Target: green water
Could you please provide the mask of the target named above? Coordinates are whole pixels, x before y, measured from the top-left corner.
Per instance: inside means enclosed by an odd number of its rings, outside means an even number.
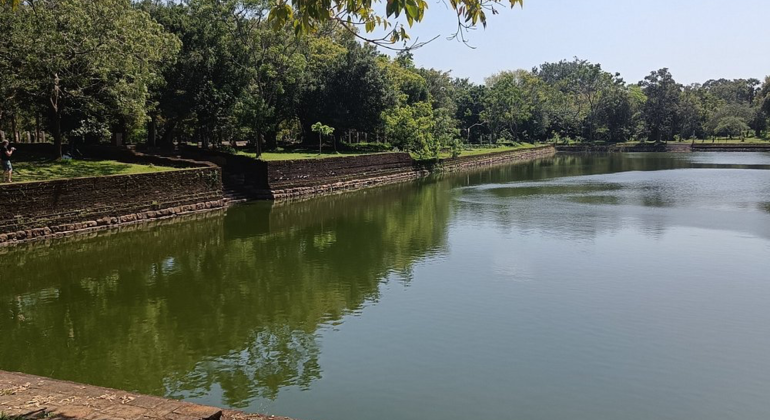
[[[291,204],[256,203],[191,220],[97,236],[0,250],[0,368],[211,404],[310,420],[611,419],[770,419],[770,154],[635,154],[587,157],[565,156]]]

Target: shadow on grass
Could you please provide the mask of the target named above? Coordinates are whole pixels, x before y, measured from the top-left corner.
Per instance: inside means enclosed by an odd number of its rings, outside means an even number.
[[[37,159],[39,160],[14,162],[14,181],[19,182],[39,181],[83,177],[93,177],[124,174],[131,174],[153,172],[168,169],[147,165],[141,165],[110,161],[66,160]]]

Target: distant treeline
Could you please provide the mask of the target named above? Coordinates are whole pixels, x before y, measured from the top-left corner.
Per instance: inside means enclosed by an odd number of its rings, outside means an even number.
[[[442,149],[462,147],[463,143],[533,142],[556,140],[623,142],[631,140],[665,141],[713,136],[741,137],[751,133],[763,136],[770,113],[770,77],[762,83],[758,79],[714,80],[686,86],[677,83],[667,69],[655,70],[641,82],[629,84],[618,75],[604,71],[600,65],[577,59],[543,64],[531,70],[506,71],[490,76],[481,86],[439,70],[416,67],[408,50],[391,59],[371,46],[361,44],[348,30],[330,23],[309,36],[297,37],[293,28],[275,28],[267,22],[270,3],[266,0],[191,0],[170,2],[154,0],[25,0],[13,9],[10,1],[0,7],[0,129],[17,140],[52,138],[59,145],[67,140],[91,142],[120,141],[166,147],[183,140],[218,146],[224,141],[247,141],[260,152],[287,143],[318,141],[310,128],[317,122],[333,127],[337,140],[380,142],[424,156],[434,156]]]

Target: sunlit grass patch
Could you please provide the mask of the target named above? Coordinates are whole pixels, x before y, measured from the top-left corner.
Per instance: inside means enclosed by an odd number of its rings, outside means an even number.
[[[327,152],[325,151],[321,154],[310,152],[268,152],[262,153],[258,158],[255,152],[238,151],[237,154],[254,158],[265,161],[278,161],[295,160],[318,159],[322,159],[344,157],[357,156],[374,154],[378,153],[346,152]]]
[[[92,161],[88,160],[64,160],[46,160],[13,162],[13,182],[20,182],[43,181],[58,179],[115,175],[150,173],[173,170],[175,168],[150,165],[127,163],[109,160]]]
[[[514,145],[495,145],[471,147],[464,148],[460,153],[458,157],[482,155],[498,153],[531,148],[535,147],[535,145],[528,143],[522,143]],[[448,151],[440,153],[439,157],[443,159],[452,157],[452,153]]]

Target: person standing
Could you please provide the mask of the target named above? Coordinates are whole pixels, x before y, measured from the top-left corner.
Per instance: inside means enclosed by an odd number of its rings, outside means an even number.
[[[10,146],[8,141],[4,140],[0,145],[0,160],[2,164],[3,174],[3,178],[4,182],[12,183],[12,178],[13,168],[11,162],[11,157],[16,149]]]

